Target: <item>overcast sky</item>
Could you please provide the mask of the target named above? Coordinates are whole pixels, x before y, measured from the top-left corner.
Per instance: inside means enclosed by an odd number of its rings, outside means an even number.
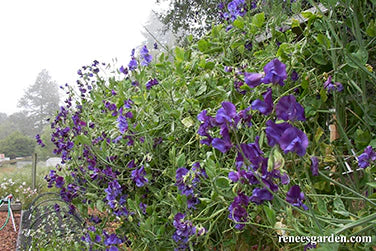
[[[62,1],[42,0],[5,0],[0,2],[0,112],[4,112],[9,115],[18,111],[17,102],[23,95],[28,86],[34,83],[39,72],[43,69],[48,70],[52,78],[60,85],[67,83],[73,84],[76,78],[76,72],[81,66],[89,64],[94,60],[109,63],[116,57],[120,63],[125,65],[129,62],[131,49],[140,45],[144,38],[141,33],[142,26],[147,20],[152,9],[156,8],[155,0],[66,0]]]

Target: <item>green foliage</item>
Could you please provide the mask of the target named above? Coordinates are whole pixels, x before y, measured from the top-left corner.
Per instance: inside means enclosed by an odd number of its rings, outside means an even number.
[[[34,150],[36,144],[34,140],[27,136],[25,136],[18,132],[14,132],[4,139],[0,141],[0,152],[5,154],[5,156],[12,158],[18,157],[22,157],[31,156]]]
[[[104,220],[91,234],[104,236],[102,230],[113,230],[117,235],[128,238],[132,250],[169,250],[180,247],[172,238],[176,232],[175,217],[181,213],[198,230],[186,241],[190,249],[250,250],[252,246],[261,249],[302,249],[306,243],[280,243],[276,241],[281,234],[292,236],[375,235],[374,224],[376,217],[373,185],[376,174],[374,165],[357,171],[357,157],[375,138],[375,117],[372,112],[376,105],[372,95],[375,91],[373,66],[375,61],[375,39],[370,35],[369,20],[375,20],[372,3],[364,1],[322,2],[329,11],[325,13],[305,11],[302,15],[307,19],[305,23],[293,23],[298,30],[280,28],[292,21],[285,17],[301,12],[303,4],[266,2],[261,8],[236,19],[230,28],[228,23],[215,26],[196,43],[192,37],[184,48],[176,47],[172,54],[173,61],[163,54],[148,66],[141,66],[125,76],[116,70],[107,80],[96,74],[96,81],[80,85],[90,91],[74,96],[72,87],[68,90],[75,99],[75,106],[68,108],[66,113],[60,111],[55,122],[55,133],[60,135],[58,146],[65,154],[66,168],[56,171],[65,181],[62,194],[67,193],[68,186],[77,188],[70,202],[89,220],[93,211]],[[236,146],[224,153],[209,145],[202,144],[198,131],[202,122],[196,117],[204,110],[214,118],[223,101],[232,102],[238,111],[246,109],[257,99],[261,99],[268,87],[272,87],[274,106],[284,96],[293,94],[305,109],[306,122],[294,122],[295,126],[307,134],[310,143],[306,154],[300,157],[270,143],[265,132],[267,119],[276,120],[274,113],[265,117],[255,109],[250,109],[252,126],[248,128],[241,123],[229,130],[231,141]],[[244,229],[239,229],[228,209],[240,192],[252,197],[256,187],[270,188],[265,180],[266,171],[289,175],[290,184],[279,184],[277,190],[272,191],[273,199],[262,204],[252,202],[244,206],[248,216],[242,222]],[[240,144],[251,144],[259,135],[260,149],[267,160],[263,171],[246,164],[258,180],[251,182],[248,178],[235,183],[228,175],[238,171]],[[264,74],[264,66],[276,57],[285,64],[288,76],[284,86],[264,84],[253,87],[246,85],[243,72]],[[200,202],[193,208],[188,208],[190,197],[182,192],[178,182],[178,170],[187,169],[183,182],[193,182],[195,175],[193,165],[198,162],[207,175],[194,185],[193,193]],[[298,184],[302,191],[308,211],[287,202],[288,190]],[[367,248],[374,243],[342,244],[319,243],[319,249],[327,250]],[[319,176],[314,176],[310,171],[312,156],[318,156]],[[342,83],[344,90],[328,90],[323,84],[331,78],[333,86]],[[145,172],[144,184],[137,183],[134,173],[142,167]],[[117,181],[116,191],[121,191],[126,198],[111,199],[111,189]],[[213,125],[208,132],[213,137],[219,138],[223,131]],[[102,240],[94,244],[101,250],[109,247]],[[129,214],[119,215],[117,210],[125,207]],[[285,12],[286,6],[290,6],[289,12]],[[90,77],[90,71],[82,79]],[[199,234],[203,226],[205,233]]]

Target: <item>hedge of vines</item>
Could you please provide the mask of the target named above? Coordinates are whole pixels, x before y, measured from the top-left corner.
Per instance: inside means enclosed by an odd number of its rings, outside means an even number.
[[[376,48],[375,1],[285,1],[255,1],[233,0],[217,6],[223,21],[197,42],[189,35],[186,46],[169,51],[159,49],[164,45],[155,44],[154,48],[142,47],[140,51],[132,50],[130,63],[117,67],[95,61],[79,70],[77,84],[62,86],[68,97],[51,124],[55,152],[64,160],[46,178],[51,186],[57,187],[63,200],[69,203],[71,212],[77,211],[87,220],[87,228],[82,233],[82,243],[71,243],[72,247],[96,250],[238,250],[314,249],[329,250],[366,249],[375,244],[376,197],[375,168],[376,153],[375,122],[375,76]],[[342,243],[320,242],[316,236],[371,236],[374,242]],[[307,236],[302,243],[280,242],[280,236]],[[328,11],[303,11],[309,8],[324,6]],[[300,14],[306,19],[301,23],[294,15]]]

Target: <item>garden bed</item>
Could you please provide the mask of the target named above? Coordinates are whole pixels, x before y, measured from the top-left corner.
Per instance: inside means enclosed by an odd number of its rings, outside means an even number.
[[[0,231],[0,250],[5,251],[12,250],[12,251],[16,249],[16,244],[20,223],[21,213],[19,212],[13,212],[15,222],[17,230],[17,232],[14,231],[11,220],[10,219],[8,223],[4,229]],[[7,217],[7,212],[0,212],[0,224],[2,225],[4,221]]]

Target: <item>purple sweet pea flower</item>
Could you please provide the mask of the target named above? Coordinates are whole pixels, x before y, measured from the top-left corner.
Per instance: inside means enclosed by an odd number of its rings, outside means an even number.
[[[289,123],[281,123],[277,124],[272,121],[273,120],[268,120],[266,123],[267,128],[266,129],[267,143],[268,141],[269,146],[273,147],[276,143],[279,143],[281,136],[285,130],[291,126]]]
[[[219,124],[223,124],[227,122],[231,123],[232,122],[232,118],[233,120],[237,114],[235,105],[230,102],[222,102],[222,108],[221,108],[217,111],[216,118],[216,122]]]
[[[231,204],[228,209],[229,211],[229,215],[228,217],[229,219],[237,222],[235,226],[235,228],[240,230],[244,228],[245,225],[238,222],[246,222],[247,220],[248,215],[247,210],[243,207],[247,207],[250,201],[250,197],[247,196],[243,193],[239,193],[237,197],[235,197],[233,202]]]
[[[301,157],[305,155],[309,142],[307,137],[305,133],[295,127],[291,126],[291,127],[286,130],[285,130],[280,139],[279,145],[284,152],[285,154],[289,152],[295,152]]]
[[[308,207],[302,202],[305,200],[304,193],[303,193],[298,185],[293,185],[287,193],[286,196],[286,201],[290,203],[292,205],[298,207],[303,207],[304,210],[308,210]]]
[[[138,64],[136,59],[133,57],[132,58],[128,65],[129,70],[133,71],[137,68]]]
[[[203,110],[197,117],[198,120],[202,122],[203,122],[200,126],[198,130],[198,134],[201,136],[206,136],[207,138],[203,140],[200,141],[201,144],[205,144],[209,146],[211,145],[213,139],[212,138],[209,134],[209,129],[211,129],[215,124],[215,119],[207,114],[207,110]]]
[[[225,153],[232,148],[233,145],[232,145],[230,137],[228,132],[228,128],[226,127],[225,127],[221,129],[221,133],[223,137],[224,138],[214,138],[212,141],[212,146],[217,149],[223,153]]]
[[[58,188],[62,188],[65,183],[64,178],[62,176],[58,176],[56,179],[56,187]]]
[[[361,168],[365,168],[369,166],[371,161],[375,161],[376,159],[376,153],[371,146],[367,146],[364,151],[359,157],[358,155],[358,166]]]
[[[316,156],[312,156],[314,157],[311,157],[311,171],[313,176],[317,176],[319,175],[318,171],[318,167],[319,161],[317,157]]]
[[[224,69],[224,71],[228,73],[232,72],[233,68],[228,66],[225,66]]]
[[[119,244],[123,243],[122,239],[121,239],[114,233],[113,232],[110,236],[106,231],[103,231],[103,235],[105,236],[104,244],[108,246],[113,245]]]
[[[141,187],[145,185],[148,181],[147,177],[146,179],[145,177],[146,173],[144,169],[144,167],[142,164],[141,168],[133,170],[131,174],[132,177],[134,182],[135,182],[137,187]]]
[[[117,120],[118,124],[118,126],[120,133],[124,134],[128,129],[128,124],[126,116],[120,115],[119,116]]]
[[[329,93],[333,92],[334,91],[341,92],[343,89],[343,85],[341,83],[337,82],[333,83],[332,80],[332,76],[329,76],[327,80],[324,83],[324,87],[328,92]]]
[[[317,245],[318,244],[315,244],[309,243],[304,246],[304,251],[312,249],[316,249]]]
[[[256,136],[255,141],[254,143],[246,144],[243,143],[239,145],[242,152],[242,153],[239,152],[236,160],[237,162],[237,166],[240,167],[242,166],[244,161],[243,156],[247,158],[257,169],[259,166],[263,161],[263,153],[259,145],[259,136]]]
[[[126,75],[128,74],[128,69],[123,67],[122,65],[119,69],[120,72]]]
[[[284,173],[280,178],[282,185],[286,185],[290,183],[290,179],[288,174],[286,173]]]
[[[303,207],[304,210],[308,210],[308,207],[302,202],[305,200],[304,195],[305,194],[301,191],[299,186],[297,185],[293,185],[287,193],[286,196],[286,201],[292,205],[296,207]]]
[[[35,137],[35,138],[37,141],[38,145],[42,146],[40,147],[45,147],[45,145],[41,139],[40,135],[38,133]]]
[[[293,151],[297,153],[299,156],[303,156],[306,152],[306,148],[308,147],[308,139],[306,135],[300,130],[294,127],[288,123],[284,123],[276,124],[270,120],[266,122],[267,127],[265,131],[266,131],[266,135],[268,140],[268,143],[271,147],[278,143],[283,151],[286,153]]]
[[[249,107],[239,112],[234,120],[235,120],[235,124],[238,124],[239,120],[241,123],[245,123],[247,127],[251,127],[252,125],[251,118],[252,120],[252,115],[247,113],[251,110],[251,107]]]
[[[143,61],[141,63],[142,66],[148,66],[152,60],[152,56],[149,54],[149,50],[147,48],[145,44],[141,49],[140,54],[143,59]]]
[[[140,201],[139,206],[143,214],[146,214],[146,211],[147,205],[141,202]]]
[[[293,82],[294,80],[294,82],[298,80],[299,78],[299,77],[298,73],[294,70],[293,70],[290,77]]]
[[[262,94],[264,98],[264,101],[262,101],[258,99],[252,102],[251,106],[253,110],[257,110],[264,115],[267,115],[271,113],[273,109],[272,90],[271,88],[268,88],[267,91]]]
[[[289,121],[294,121],[298,120],[301,121],[305,121],[306,119],[304,113],[304,109],[301,105],[301,104],[297,102],[295,96],[293,95],[287,95],[289,96],[285,96],[280,99],[276,106],[276,114],[278,118],[286,121],[291,120]]]
[[[181,213],[177,213],[174,218],[173,222],[173,226],[174,226],[176,230],[173,235],[172,237],[175,242],[180,243],[187,243],[190,236],[194,235],[196,232],[196,227],[193,226],[192,222],[188,221],[184,221],[185,215]]]
[[[194,193],[192,185],[186,183],[185,180],[185,178],[188,174],[189,176],[189,170],[183,167],[177,169],[175,179],[176,177],[176,182],[175,184],[181,192],[181,194],[188,196],[193,196],[193,192]]]
[[[267,200],[270,201],[273,199],[273,195],[269,192],[267,188],[257,188],[253,189],[252,195],[250,198],[251,201],[258,205],[262,204],[263,202]]]
[[[158,85],[159,83],[157,79],[152,79],[148,81],[146,85],[146,89],[148,90],[152,89],[150,88],[154,86],[154,85]]]
[[[263,74],[257,73],[244,73],[245,78],[244,79],[245,83],[250,87],[253,88],[261,84],[262,82]]]
[[[264,66],[265,77],[262,80],[263,83],[267,84],[269,83],[278,84],[282,86],[284,85],[284,81],[287,77],[286,69],[286,65],[281,62],[277,59],[274,59]]]

